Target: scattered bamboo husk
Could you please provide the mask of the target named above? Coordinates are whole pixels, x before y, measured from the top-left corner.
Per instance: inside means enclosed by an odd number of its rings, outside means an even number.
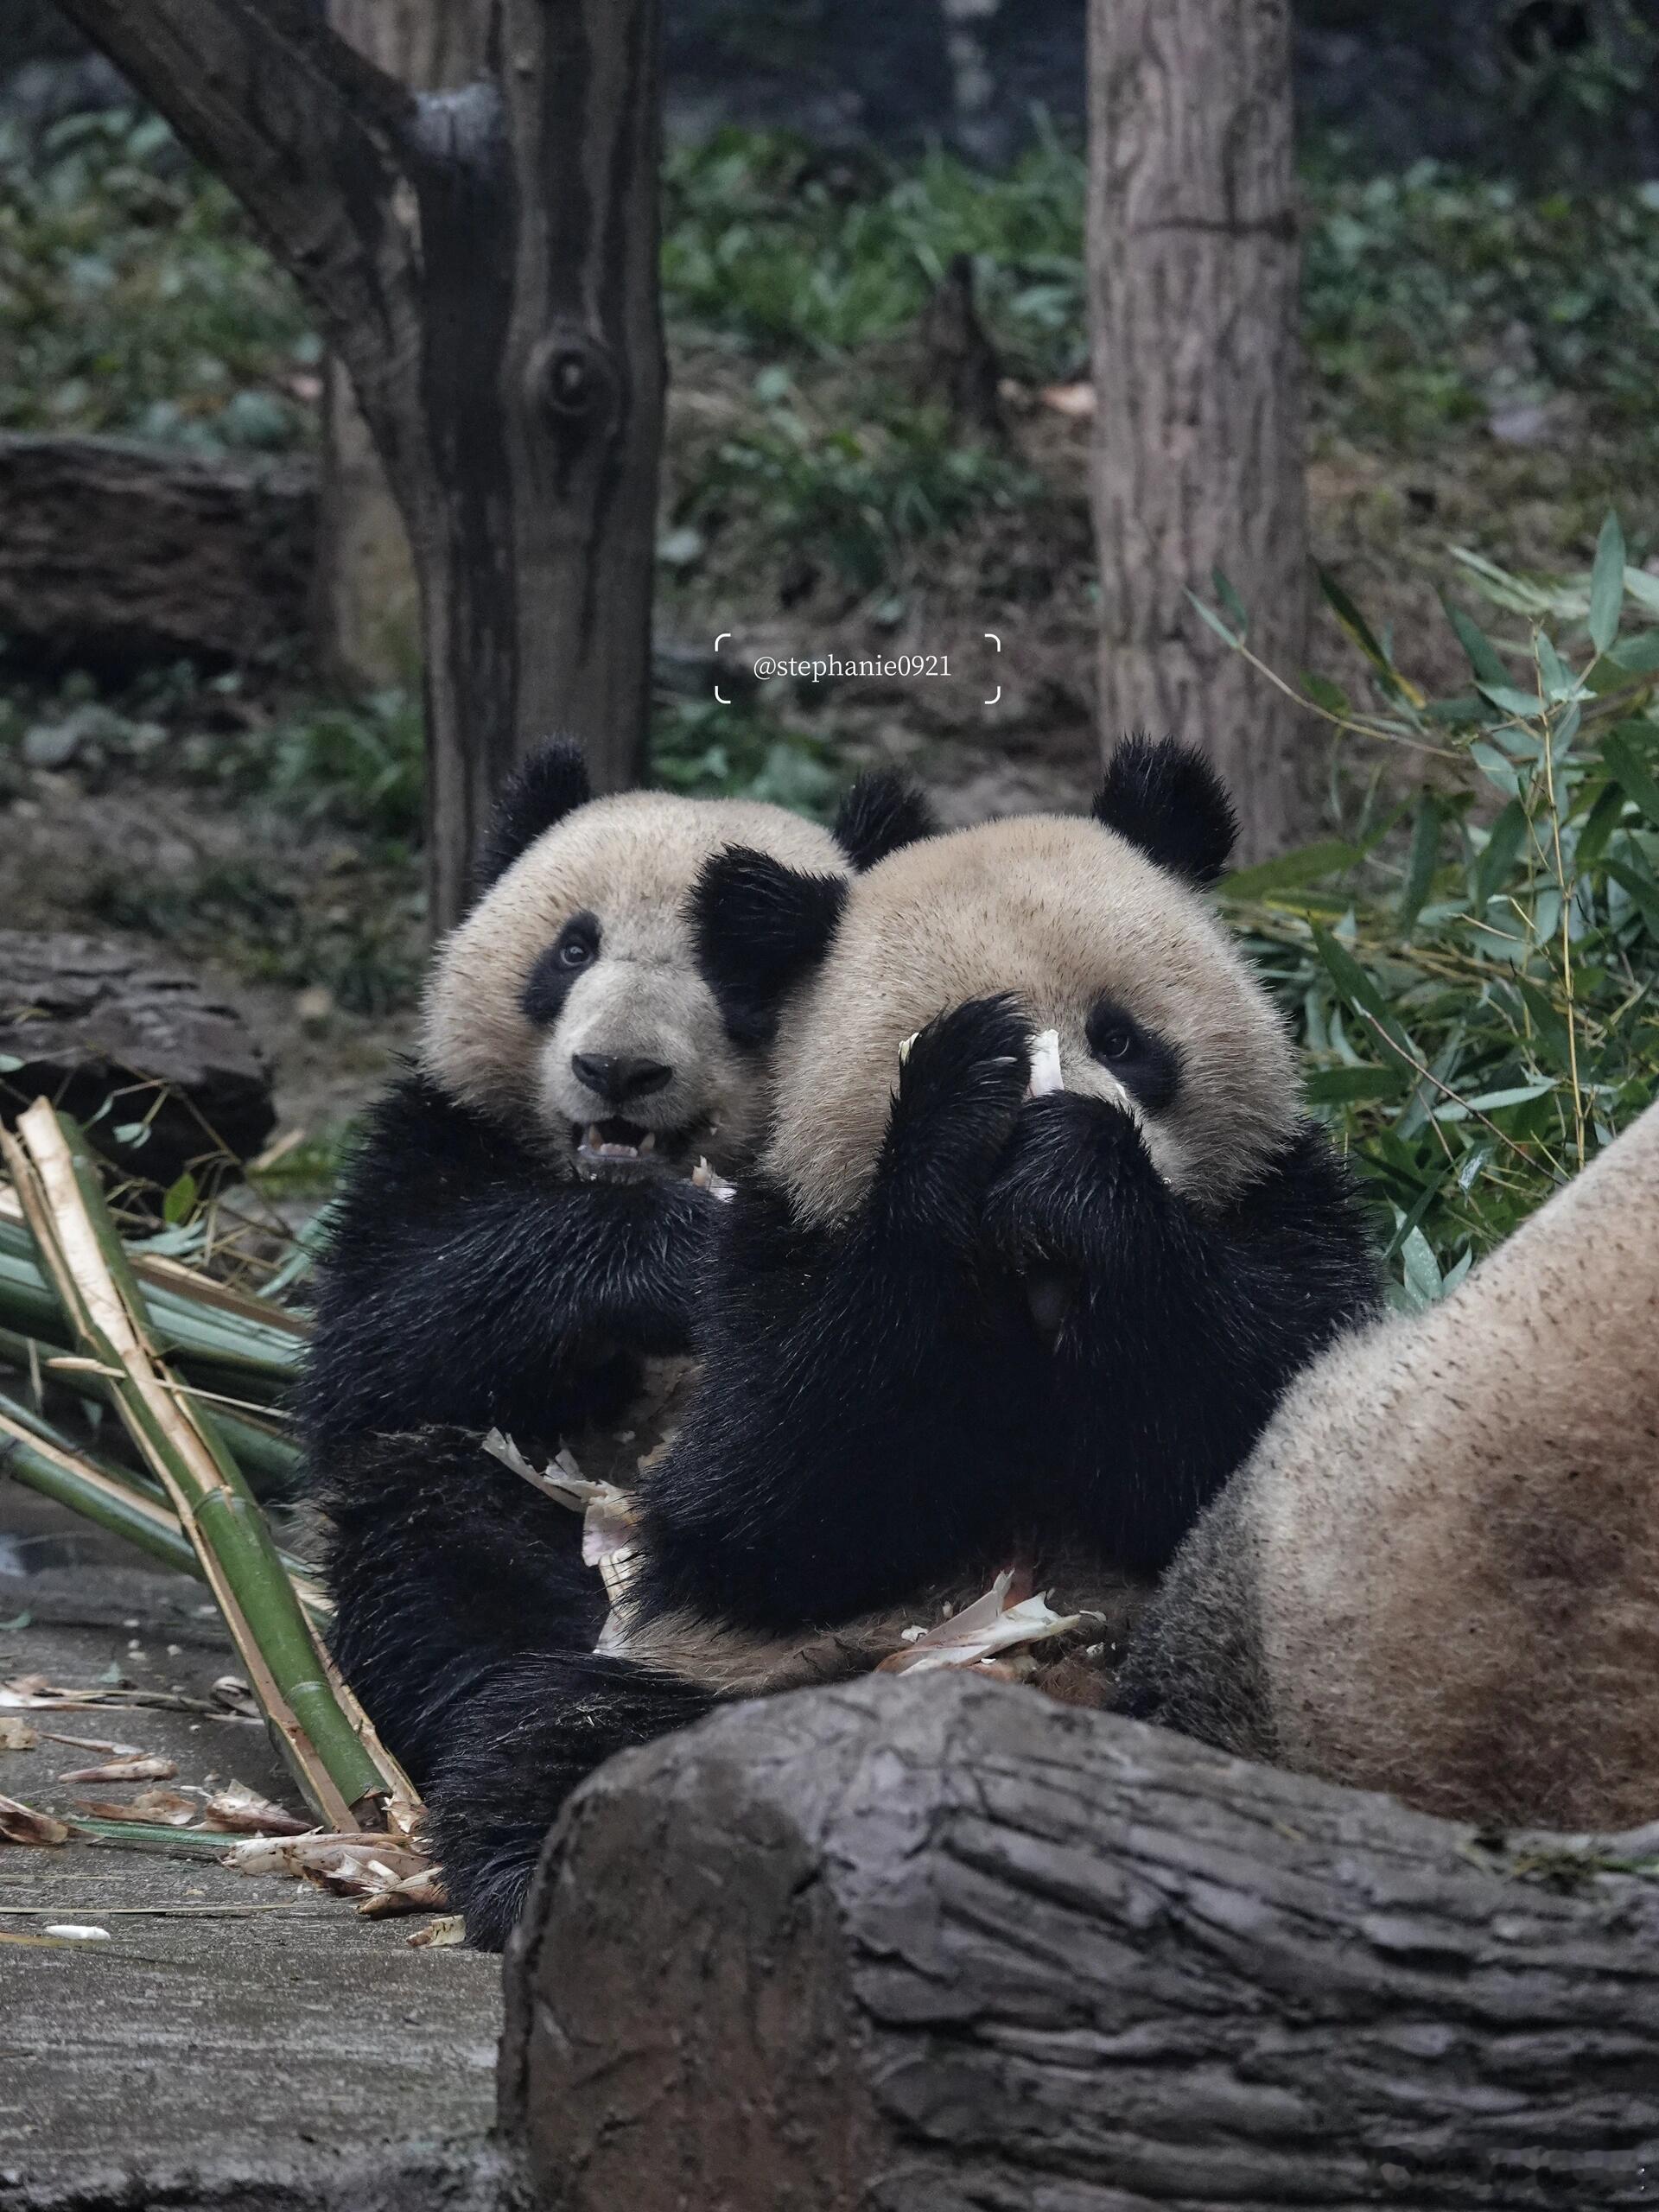
[[[0,1392],[0,1470],[131,1542],[166,1565],[202,1579],[202,1563],[170,1506],[128,1470],[97,1457],[60,1433],[50,1423],[5,1394]],[[279,1553],[303,1608],[313,1622],[321,1626],[333,1618],[334,1605],[302,1562]]]
[[[257,1505],[212,1415],[200,1403],[178,1394],[158,1346],[161,1334],[105,1202],[98,1172],[75,1132],[43,1098],[20,1116],[16,1136],[0,1135],[0,1147],[36,1253],[76,1345],[105,1370],[124,1424],[166,1492],[181,1529],[194,1548],[255,1694],[307,1800],[327,1827],[363,1828],[384,1821],[406,1831],[419,1812],[416,1796],[334,1669],[313,1630]],[[247,1319],[217,1310],[213,1322],[247,1329]]]
[[[110,1759],[99,1764],[66,1770],[59,1774],[58,1780],[64,1784],[105,1783],[139,1781],[168,1781],[176,1778],[179,1770],[175,1761],[161,1755],[140,1753],[124,1758]]]
[[[9,1796],[0,1795],[0,1841],[17,1846],[56,1847],[67,1840],[71,1830],[64,1821]]]

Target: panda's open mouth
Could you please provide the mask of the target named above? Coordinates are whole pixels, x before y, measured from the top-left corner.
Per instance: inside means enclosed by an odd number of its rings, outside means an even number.
[[[626,1179],[651,1174],[676,1172],[683,1163],[690,1134],[689,1130],[666,1131],[651,1129],[617,1116],[582,1125],[573,1125],[572,1133],[577,1173],[587,1179]]]

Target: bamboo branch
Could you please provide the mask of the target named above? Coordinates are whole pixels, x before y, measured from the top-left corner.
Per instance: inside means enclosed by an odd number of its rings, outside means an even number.
[[[8,1395],[0,1392],[0,1470],[149,1554],[169,1567],[203,1580],[201,1562],[172,1509],[128,1470],[92,1453]],[[309,1619],[321,1630],[334,1618],[334,1606],[304,1562],[279,1551],[279,1558]]]
[[[226,1621],[249,1681],[308,1800],[329,1827],[363,1827],[381,1817],[402,1823],[414,1815],[415,1793],[343,1687],[309,1625],[259,1511],[209,1414],[175,1392],[151,1337],[144,1299],[105,1205],[96,1170],[84,1152],[77,1154],[49,1101],[39,1100],[19,1118],[16,1137],[0,1135],[0,1147],[40,1253],[79,1341],[110,1373],[121,1417],[166,1492]]]
[[[118,1411],[111,1381],[99,1364],[66,1352],[61,1344],[0,1327],[0,1365],[10,1365],[23,1374],[38,1375],[86,1402],[102,1404]],[[221,1408],[216,1414],[219,1428],[238,1462],[271,1487],[292,1487],[299,1475],[302,1458],[298,1445],[266,1421]]]
[[[410,425],[418,419],[405,392],[402,406],[387,404],[394,388],[418,376],[421,235],[413,210],[410,132],[417,111],[412,95],[340,38],[309,0],[64,0],[64,11],[169,121],[182,139],[213,170],[231,180],[271,251],[292,272],[349,368],[377,442],[395,477]]]

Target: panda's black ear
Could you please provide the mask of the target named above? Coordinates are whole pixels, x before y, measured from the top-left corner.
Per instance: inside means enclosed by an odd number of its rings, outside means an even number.
[[[1095,818],[1141,849],[1154,861],[1198,888],[1212,887],[1224,873],[1237,836],[1237,821],[1230,794],[1202,753],[1170,738],[1155,743],[1142,733],[1122,740],[1108,763],[1104,780],[1091,808]]]
[[[731,845],[706,862],[690,894],[690,914],[701,970],[715,993],[728,1032],[740,1043],[760,1046],[771,1040],[785,995],[823,959],[833,939],[848,896],[845,880],[796,871],[759,850]]]
[[[542,834],[591,798],[592,793],[582,747],[575,741],[561,740],[546,743],[514,771],[501,788],[477,857],[473,880],[474,897],[487,890]]]
[[[933,834],[938,827],[926,800],[918,787],[892,771],[872,771],[860,777],[843,797],[833,823],[833,834],[855,869],[865,871],[901,848]]]

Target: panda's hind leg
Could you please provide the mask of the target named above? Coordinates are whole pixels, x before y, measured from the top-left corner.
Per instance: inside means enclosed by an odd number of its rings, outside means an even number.
[[[717,1700],[712,1691],[620,1658],[589,1653],[534,1653],[505,1662],[476,1685],[428,1788],[424,1838],[441,1866],[451,1905],[465,1917],[468,1943],[485,1950],[500,1950],[523,1909],[547,1834],[570,1792],[610,1757],[682,1728],[711,1711]]]

